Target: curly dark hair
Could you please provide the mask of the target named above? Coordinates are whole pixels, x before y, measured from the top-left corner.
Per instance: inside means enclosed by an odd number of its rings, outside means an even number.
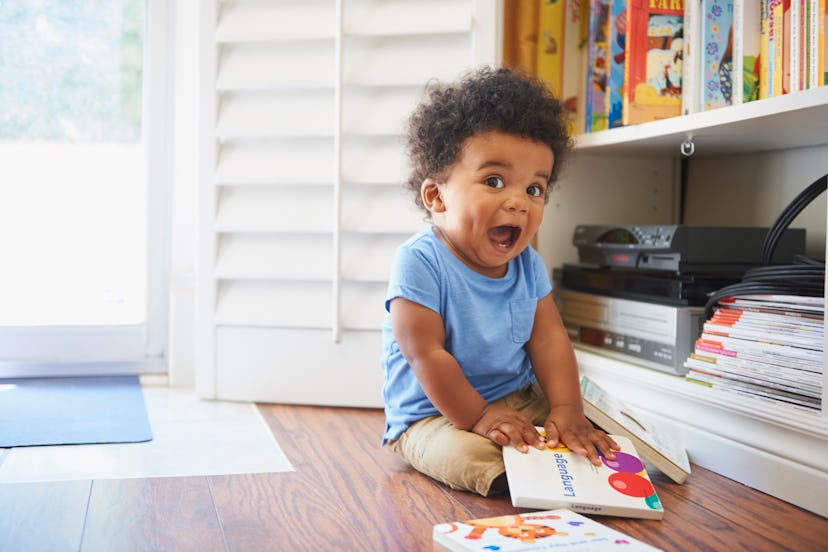
[[[416,204],[424,209],[420,191],[422,182],[427,178],[443,178],[454,163],[464,141],[471,136],[488,131],[501,131],[543,143],[550,147],[555,157],[549,183],[556,181],[565,152],[572,148],[563,105],[537,77],[514,69],[482,67],[453,84],[429,83],[425,97],[409,118],[407,132],[408,153],[411,171],[406,187],[414,194]]]

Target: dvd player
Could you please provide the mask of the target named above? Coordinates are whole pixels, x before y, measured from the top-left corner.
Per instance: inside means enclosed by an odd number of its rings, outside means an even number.
[[[629,299],[675,305],[696,306],[705,306],[710,294],[724,287],[741,281],[743,272],[728,273],[724,272],[711,274],[680,273],[640,269],[606,268],[589,265],[565,264],[552,270],[553,280],[557,286],[582,291]]]
[[[573,243],[578,248],[579,262],[609,267],[620,267],[681,272],[725,272],[742,271],[762,265],[763,244],[769,229],[753,227],[711,227],[676,225],[577,225],[574,232]],[[805,253],[805,229],[787,229],[782,235],[776,246],[773,262],[785,264],[793,261],[795,256]]]
[[[688,370],[684,365],[701,331],[704,320],[704,307],[674,306],[624,299],[565,289],[556,289],[553,294],[565,327],[574,346],[640,365],[676,375],[685,375]]]

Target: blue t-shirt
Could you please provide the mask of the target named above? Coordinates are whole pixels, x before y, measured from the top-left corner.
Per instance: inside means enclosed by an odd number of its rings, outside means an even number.
[[[389,311],[390,301],[395,298],[404,298],[437,312],[443,320],[445,328],[445,348],[458,362],[471,385],[489,402],[503,397],[533,382],[535,378],[525,346],[531,334],[538,301],[551,292],[551,283],[543,261],[535,250],[529,247],[509,263],[506,276],[494,279],[475,272],[460,261],[434,234],[431,227],[414,235],[396,251],[385,302],[386,313],[383,325],[383,348],[381,364],[384,371],[383,395],[385,404],[386,426],[383,443],[396,439],[415,421],[439,413],[426,396],[411,368],[404,358],[393,335]]]

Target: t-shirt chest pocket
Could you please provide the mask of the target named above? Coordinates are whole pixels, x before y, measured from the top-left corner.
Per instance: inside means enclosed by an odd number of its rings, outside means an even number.
[[[524,343],[529,340],[532,332],[537,303],[533,298],[529,300],[522,300],[512,301],[510,304],[512,331],[512,338],[515,343]]]

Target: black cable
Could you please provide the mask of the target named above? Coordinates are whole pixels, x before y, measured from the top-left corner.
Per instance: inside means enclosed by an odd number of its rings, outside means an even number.
[[[767,235],[763,244],[763,265],[770,265],[772,261],[772,257],[779,240],[784,232],[800,212],[825,190],[828,185],[828,173],[812,183],[804,190],[798,194],[782,212],[771,227]]]
[[[705,305],[705,315],[708,320],[712,317],[714,307],[720,299],[733,296],[761,294],[823,297],[825,292],[825,261],[797,255],[792,265],[771,265],[773,254],[781,237],[790,224],[803,209],[828,188],[828,173],[812,183],[795,197],[785,208],[768,231],[763,244],[762,258],[763,266],[747,270],[744,275],[741,282],[724,287],[711,294]]]
[[[686,206],[687,184],[689,165],[689,158],[686,156],[682,156],[680,163],[679,201],[678,212],[679,224],[684,224]]]

